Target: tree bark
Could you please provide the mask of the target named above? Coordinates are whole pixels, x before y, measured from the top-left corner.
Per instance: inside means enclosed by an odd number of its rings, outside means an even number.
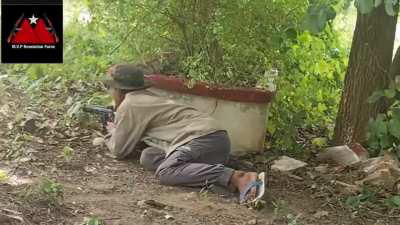
[[[383,4],[368,14],[360,14],[358,11],[356,26],[354,33],[347,72],[345,78],[344,87],[335,126],[334,141],[336,145],[355,143],[364,143],[367,138],[367,129],[369,118],[375,118],[377,114],[382,112],[387,108],[382,100],[372,104],[367,103],[368,98],[374,91],[384,89],[388,87],[393,78],[389,72],[392,62],[393,51],[397,20],[397,16],[391,16],[387,15]],[[398,12],[398,6],[395,11]]]

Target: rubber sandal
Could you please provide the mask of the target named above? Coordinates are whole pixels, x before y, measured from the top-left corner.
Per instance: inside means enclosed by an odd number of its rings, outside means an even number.
[[[257,201],[262,198],[265,192],[265,173],[263,172],[259,174],[257,180],[252,182],[246,187],[244,191],[240,193],[239,200],[240,204],[245,204],[248,199],[247,200],[247,195],[250,191],[252,188],[256,187],[256,191],[257,195],[256,198],[249,202],[251,203]]]
[[[264,195],[265,193],[266,180],[265,177],[265,172],[263,172],[258,175],[258,181],[262,182],[261,183],[261,184],[257,190],[257,197],[251,201],[251,203],[259,201]]]

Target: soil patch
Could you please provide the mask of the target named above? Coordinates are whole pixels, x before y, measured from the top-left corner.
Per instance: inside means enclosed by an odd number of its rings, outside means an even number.
[[[99,218],[109,225],[154,224],[262,224],[293,225],[300,224],[315,225],[330,224],[357,225],[400,224],[400,220],[392,212],[360,210],[352,210],[344,205],[345,195],[340,187],[331,182],[342,179],[342,175],[329,167],[328,171],[319,172],[315,170],[316,164],[310,161],[307,167],[293,174],[285,174],[269,171],[268,192],[265,207],[258,211],[238,204],[237,196],[214,186],[200,193],[200,189],[162,186],[151,172],[144,171],[136,158],[120,161],[112,159],[104,146],[92,146],[92,140],[98,135],[95,131],[81,127],[77,124],[68,125],[64,123],[63,99],[59,98],[40,104],[33,104],[29,98],[20,93],[7,93],[12,97],[1,101],[0,134],[0,151],[1,163],[9,169],[7,175],[35,179],[47,178],[63,186],[63,198],[59,200],[55,206],[26,201],[20,197],[29,184],[14,186],[0,182],[0,224],[39,224],[43,225],[68,224],[82,224],[85,218]],[[249,163],[242,164],[259,171],[268,171],[268,161],[263,161],[267,156],[249,156],[243,159]],[[32,129],[26,129],[26,121],[34,121]],[[66,145],[74,151],[65,153]],[[62,105],[50,109],[49,105]]]

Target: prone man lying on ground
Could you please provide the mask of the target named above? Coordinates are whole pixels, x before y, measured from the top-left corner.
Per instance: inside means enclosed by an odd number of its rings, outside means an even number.
[[[230,151],[230,142],[227,132],[217,125],[216,121],[209,116],[193,108],[160,96],[148,89],[152,84],[144,80],[143,71],[131,64],[118,64],[110,68],[108,72],[108,79],[104,81],[113,99],[116,112],[114,122],[108,123],[107,128],[106,145],[114,156],[119,159],[125,158],[133,152],[139,143],[144,142],[148,147],[141,152],[140,163],[145,169],[153,171],[163,185],[200,187],[206,184],[216,184],[227,188],[232,191],[239,190],[241,203],[252,201],[264,193],[264,181],[259,179],[259,175],[254,172],[246,172],[232,169],[224,166],[228,159]]]

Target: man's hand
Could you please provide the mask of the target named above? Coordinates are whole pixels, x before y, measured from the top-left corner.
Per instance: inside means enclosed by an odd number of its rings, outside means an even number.
[[[108,133],[111,133],[115,130],[116,126],[113,122],[107,122],[107,124],[106,128]]]

